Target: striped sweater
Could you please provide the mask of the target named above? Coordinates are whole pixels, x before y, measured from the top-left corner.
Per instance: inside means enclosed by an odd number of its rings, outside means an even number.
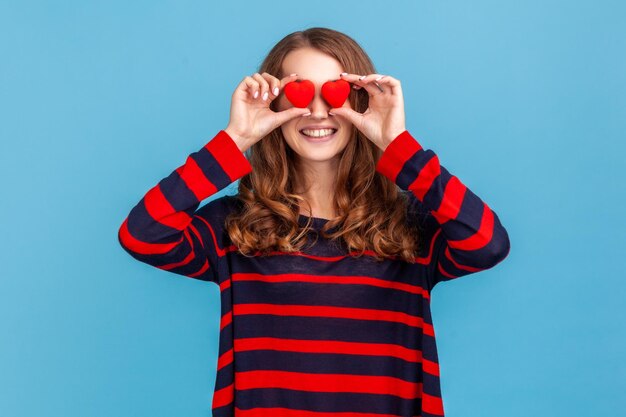
[[[251,164],[223,129],[202,148],[188,156],[185,163],[149,190],[130,212],[119,228],[118,239],[124,250],[139,261],[176,274],[218,284],[221,304],[219,351],[212,405],[213,417],[319,417],[334,416],[357,417],[389,416],[427,417],[444,415],[435,333],[430,310],[430,294],[436,284],[493,267],[509,254],[509,236],[493,210],[439,163],[436,153],[422,147],[406,129],[389,144],[378,161],[375,170],[397,184],[410,199],[408,220],[418,225],[425,243],[413,265],[398,258],[376,262],[370,252],[358,258],[350,256],[346,249],[318,236],[314,247],[298,253],[275,252],[269,256],[246,257],[238,253],[224,229],[224,219],[238,201],[233,195],[216,198],[199,208],[200,202],[252,171]],[[327,219],[311,218],[314,229],[319,231]],[[299,222],[304,226],[309,217],[299,215]]]

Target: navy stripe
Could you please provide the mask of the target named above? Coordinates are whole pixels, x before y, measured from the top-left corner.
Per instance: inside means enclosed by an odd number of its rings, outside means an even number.
[[[405,161],[394,181],[406,196],[408,223],[420,242],[420,257],[424,259],[431,254],[430,262],[411,263],[396,259],[377,261],[370,255],[350,257],[344,245],[318,238],[315,246],[306,245],[302,254],[276,253],[269,256],[243,256],[233,248],[224,223],[226,217],[240,206],[236,196],[225,196],[211,201],[199,208],[199,202],[175,170],[159,183],[167,202],[178,212],[187,214],[192,222],[183,232],[164,225],[171,219],[153,219],[146,211],[144,197],[128,214],[128,231],[136,239],[151,244],[177,242],[185,232],[192,238],[194,250],[190,264],[170,271],[187,277],[209,261],[209,270],[196,278],[220,284],[220,312],[219,357],[223,359],[215,377],[214,391],[219,393],[219,402],[212,410],[214,417],[233,417],[236,409],[258,413],[264,408],[330,413],[371,413],[405,417],[441,417],[444,413],[432,414],[442,402],[437,346],[430,306],[432,290],[437,283],[452,279],[439,271],[438,264],[454,278],[471,274],[466,269],[458,268],[445,255],[449,240],[461,240],[473,236],[481,227],[484,202],[467,188],[457,217],[440,225],[433,214],[442,204],[445,188],[453,176],[442,166],[421,201],[407,188],[419,178],[420,171],[437,156],[432,150],[421,149]],[[494,212],[493,238],[485,247],[475,250],[450,249],[453,259],[460,264],[482,269],[490,268],[506,257],[510,249],[509,236]],[[189,156],[218,192],[234,181],[225,172],[249,172],[251,167],[224,166],[204,147]],[[183,261],[190,253],[192,247],[184,240],[165,254],[142,255],[130,250],[122,245],[136,260],[155,266]],[[329,377],[346,378],[356,389],[342,388],[339,392],[321,385],[317,379]],[[389,161],[405,160],[399,147],[389,147]],[[229,155],[222,164],[246,163],[239,155]],[[422,411],[422,394],[429,396],[429,413]],[[317,217],[312,226],[318,231],[327,221]],[[419,387],[413,398],[406,398],[406,394]],[[303,226],[307,219],[301,216],[298,220]]]

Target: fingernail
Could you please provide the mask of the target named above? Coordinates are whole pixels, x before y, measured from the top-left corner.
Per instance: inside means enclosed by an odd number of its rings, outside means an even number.
[[[290,76],[294,76],[298,74],[294,73],[292,74],[288,75]]]
[[[364,76],[359,77],[359,80],[363,80],[366,76],[367,75],[362,75]]]
[[[335,114],[329,111],[328,113],[329,115],[333,115]]]
[[[310,112],[300,115],[304,117],[305,116],[310,116],[311,114],[311,112]]]
[[[265,92],[262,97],[263,101],[266,101],[267,99],[269,94],[267,93],[269,92]]]
[[[259,91],[255,91],[254,96],[255,99],[258,97]]]
[[[275,87],[273,91],[276,96],[279,94],[279,88],[277,87]]]
[[[347,72],[343,72],[339,75],[342,76],[344,76],[348,74]]]

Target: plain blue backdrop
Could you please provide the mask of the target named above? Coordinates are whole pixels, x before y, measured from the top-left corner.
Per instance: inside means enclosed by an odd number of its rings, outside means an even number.
[[[436,286],[432,296],[434,326],[438,338],[444,407],[448,417],[616,416],[626,407],[625,232],[626,33],[624,1],[477,0],[365,2],[349,1],[288,2],[130,1],[4,1],[0,4],[0,168],[2,173],[0,316],[0,415],[10,417],[209,416],[216,368],[220,305],[218,286],[155,269],[132,259],[117,243],[117,230],[127,214],[146,192],[228,124],[231,94],[244,76],[253,74],[271,47],[289,33],[318,25],[340,30],[358,41],[373,59],[378,73],[392,75],[402,81],[408,129],[424,147],[435,150],[442,164],[493,208],[510,234],[510,257],[493,269]],[[213,197],[235,193],[236,182]]]

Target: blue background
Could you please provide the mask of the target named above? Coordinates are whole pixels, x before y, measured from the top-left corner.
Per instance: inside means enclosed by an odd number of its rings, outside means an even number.
[[[511,255],[494,269],[438,285],[433,292],[433,317],[439,347],[444,407],[448,417],[484,417],[616,415],[626,407],[625,323],[624,142],[626,127],[626,7],[622,1],[486,0],[364,2],[350,1],[291,2],[127,1],[2,1],[0,8],[0,167],[3,180],[0,309],[0,416],[209,416],[216,368],[220,308],[218,286],[155,269],[132,259],[117,243],[117,229],[132,207],[152,187],[228,124],[231,94],[244,76],[253,74],[268,50],[286,34],[317,25],[344,31],[363,46],[380,72],[402,80],[408,129],[426,147],[436,151],[442,164],[495,210],[511,236]],[[236,182],[210,199],[235,192]]]

